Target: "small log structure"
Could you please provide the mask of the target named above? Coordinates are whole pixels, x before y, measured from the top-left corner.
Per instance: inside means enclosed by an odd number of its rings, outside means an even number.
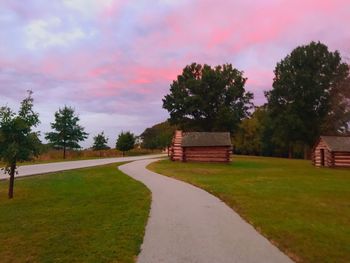
[[[321,136],[313,148],[312,157],[313,164],[317,167],[350,167],[350,136]]]
[[[232,147],[231,143],[230,134],[226,132],[188,132],[176,131],[172,143],[170,159],[174,161],[193,162],[230,162],[231,156]]]

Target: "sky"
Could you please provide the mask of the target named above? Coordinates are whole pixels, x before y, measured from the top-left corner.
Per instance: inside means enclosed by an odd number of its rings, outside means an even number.
[[[80,116],[80,123],[91,136],[80,145],[90,147],[96,134],[102,131],[108,136],[110,146],[114,146],[117,135],[123,130],[140,134],[144,129],[167,119],[169,114],[162,108],[162,98],[169,93],[170,85],[182,71],[185,66],[193,62],[214,65],[229,63],[243,72],[248,79],[245,89],[254,93],[254,103],[259,106],[265,102],[263,92],[271,89],[275,65],[297,46],[307,44],[312,41],[320,41],[327,45],[331,51],[339,50],[344,60],[350,63],[350,0],[120,0],[0,0],[0,106],[6,105],[18,110],[19,103],[26,95],[26,90],[32,90],[35,101],[35,110],[40,113],[41,124],[38,129],[43,133],[50,131],[50,124],[54,119],[54,112],[65,105],[73,107]]]

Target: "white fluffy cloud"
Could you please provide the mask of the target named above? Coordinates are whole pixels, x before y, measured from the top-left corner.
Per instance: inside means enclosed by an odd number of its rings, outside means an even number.
[[[93,36],[93,32],[84,32],[81,28],[77,27],[73,27],[68,30],[65,30],[61,19],[57,17],[52,17],[45,20],[41,19],[35,20],[29,23],[25,28],[26,44],[27,48],[34,50],[37,49],[43,49],[55,46],[68,47],[80,40],[88,38]]]

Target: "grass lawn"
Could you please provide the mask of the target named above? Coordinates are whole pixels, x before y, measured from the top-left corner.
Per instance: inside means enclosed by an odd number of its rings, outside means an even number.
[[[171,162],[167,160],[151,164],[148,168],[158,173],[177,178],[200,187],[217,196],[224,201],[255,227],[259,231],[295,260],[301,262],[350,262],[350,170],[318,168],[313,167],[309,161],[272,158],[234,156],[232,164],[208,164]]]
[[[0,262],[134,262],[138,254],[144,235],[144,230],[150,209],[151,195],[146,187],[117,170],[117,164],[55,173],[15,180],[15,196],[13,200],[7,200],[8,181],[0,181]]]

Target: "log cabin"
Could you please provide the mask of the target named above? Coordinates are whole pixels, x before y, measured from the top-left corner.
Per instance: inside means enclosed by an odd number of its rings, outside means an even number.
[[[230,136],[230,133],[226,132],[184,132],[177,130],[174,136],[172,141],[172,145],[170,153],[170,157],[172,161],[193,162],[230,162],[230,159],[232,147]]]
[[[317,167],[350,167],[350,136],[321,136],[313,148],[312,156],[313,164]]]

